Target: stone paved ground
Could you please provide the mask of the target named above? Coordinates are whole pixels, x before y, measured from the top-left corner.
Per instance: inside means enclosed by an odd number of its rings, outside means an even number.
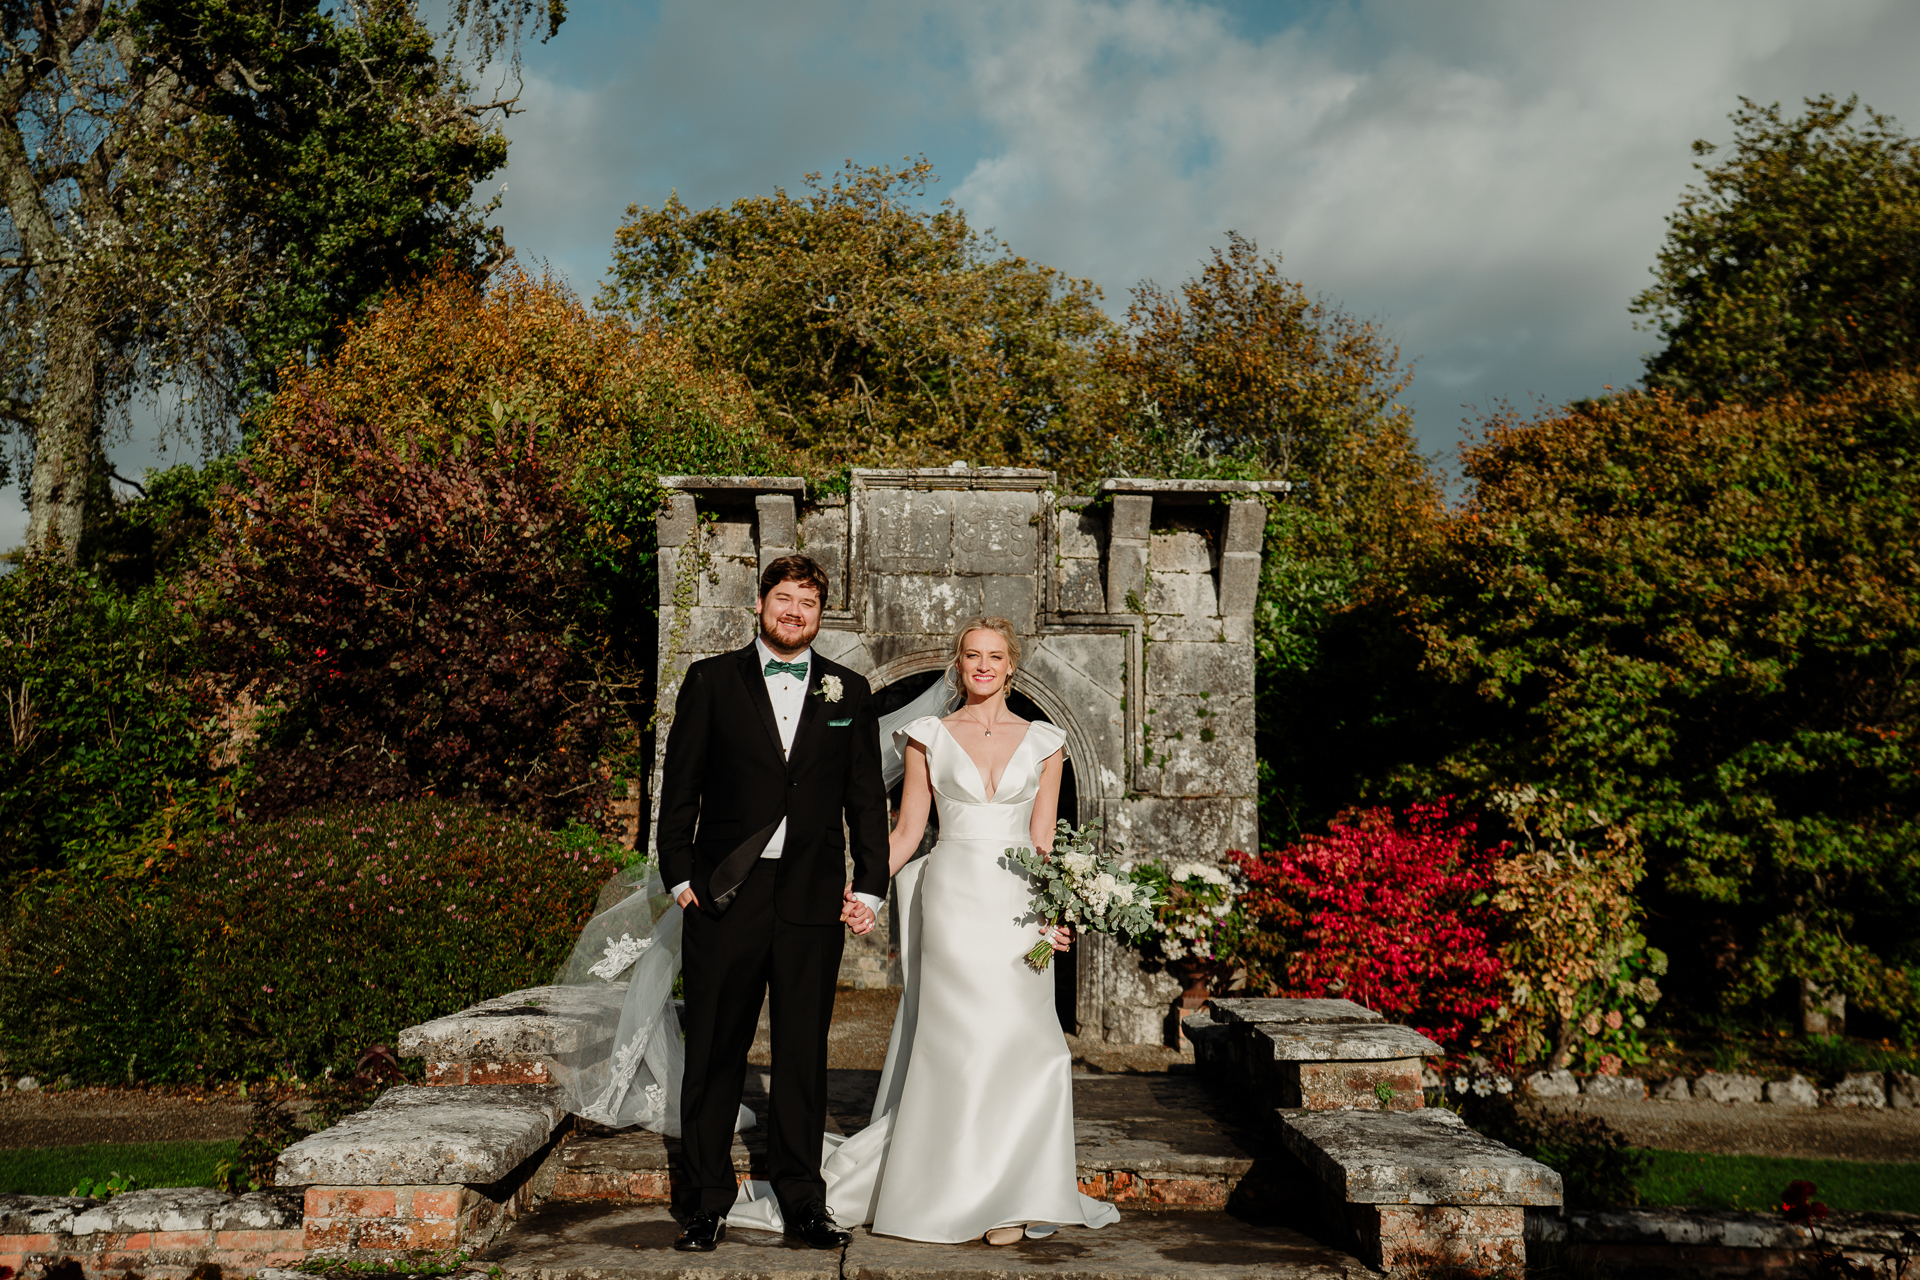
[[[1331,1280],[1375,1275],[1355,1260],[1285,1228],[1252,1226],[1219,1212],[1127,1213],[1116,1226],[1097,1231],[1069,1227],[1050,1239],[996,1249],[981,1243],[935,1245],[889,1239],[859,1228],[844,1253],[797,1248],[769,1233],[736,1231],[713,1254],[690,1257],[669,1249],[677,1228],[663,1206],[610,1207],[551,1202],[512,1229],[476,1260],[499,1268],[500,1280],[621,1280],[684,1275],[709,1280],[903,1280],[999,1280],[1028,1276],[1068,1280],[1152,1280],[1204,1274],[1212,1280]]]
[[[1888,1162],[1920,1162],[1920,1112],[1845,1108],[1786,1108],[1770,1104],[1604,1100],[1581,1097],[1549,1100],[1540,1104],[1548,1110],[1597,1115],[1620,1130],[1636,1145],[1693,1152]]]
[[[1271,1140],[1247,1128],[1206,1091],[1196,1077],[1163,1074],[1075,1075],[1077,1157],[1082,1178],[1096,1178],[1116,1170],[1195,1183],[1189,1194],[1207,1194],[1200,1184],[1215,1184],[1221,1197],[1259,1162],[1276,1158],[1279,1150]],[[668,1170],[670,1141],[643,1129],[615,1130],[587,1123],[560,1152],[564,1169],[609,1187],[636,1173]],[[869,1122],[879,1071],[832,1068],[829,1077],[828,1130],[847,1136],[857,1132]],[[735,1168],[761,1173],[765,1136],[762,1128],[735,1137]],[[764,1115],[766,1072],[749,1071],[745,1104]]]

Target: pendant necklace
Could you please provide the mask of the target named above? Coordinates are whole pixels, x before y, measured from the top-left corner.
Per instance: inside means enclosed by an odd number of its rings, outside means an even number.
[[[992,736],[992,726],[986,722],[980,721],[978,717],[970,716],[969,717],[982,725],[985,736]]]

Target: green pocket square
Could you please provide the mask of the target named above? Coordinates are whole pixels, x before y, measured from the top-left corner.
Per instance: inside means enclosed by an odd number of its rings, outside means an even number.
[[[851,725],[852,721],[851,717],[841,719],[833,719],[828,721],[828,727],[846,727]]]

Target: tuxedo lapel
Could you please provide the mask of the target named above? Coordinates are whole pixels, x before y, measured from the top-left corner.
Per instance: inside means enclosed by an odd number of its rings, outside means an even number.
[[[759,661],[757,646],[751,644],[740,652],[740,672],[749,700],[756,709],[767,733],[775,758],[786,760],[766,683],[766,678]]]
[[[808,686],[789,759],[789,764],[811,746],[813,738],[825,718],[822,705],[824,698],[819,691],[824,673],[822,660],[817,651],[812,654],[809,664]]]

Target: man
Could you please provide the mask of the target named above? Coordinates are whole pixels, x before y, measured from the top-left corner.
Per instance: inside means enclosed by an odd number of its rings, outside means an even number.
[[[683,681],[667,743],[657,837],[662,874],[686,912],[683,938],[686,1062],[681,1102],[684,1184],[673,1191],[683,1228],[675,1249],[711,1252],[723,1237],[725,1215],[737,1196],[730,1145],[762,998],[769,1003],[773,1062],[768,1117],[768,1175],[789,1234],[816,1248],[839,1248],[851,1238],[829,1216],[820,1168],[825,1127],[827,1038],[846,924],[861,934],[870,929],[888,883],[887,804],[880,771],[877,715],[867,681],[809,649],[819,629],[827,578],[816,562],[796,554],[771,561],[760,579],[757,638],[744,649],[693,663]],[[845,886],[843,819],[852,836],[853,884]]]

